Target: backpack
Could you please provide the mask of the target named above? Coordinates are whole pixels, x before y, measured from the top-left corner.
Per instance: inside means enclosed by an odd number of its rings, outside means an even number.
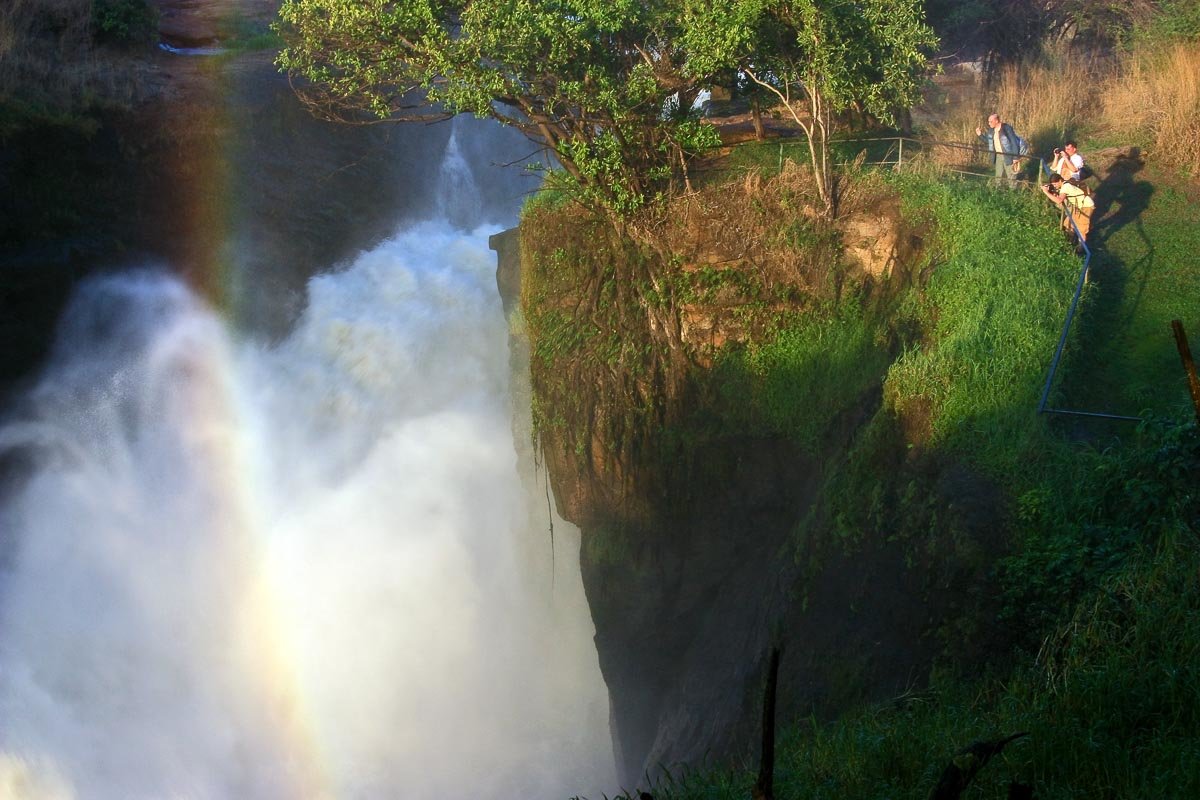
[[[1092,197],[1092,190],[1089,184],[1084,183],[1082,178],[1080,179],[1068,179],[1064,181],[1080,189],[1086,197]]]

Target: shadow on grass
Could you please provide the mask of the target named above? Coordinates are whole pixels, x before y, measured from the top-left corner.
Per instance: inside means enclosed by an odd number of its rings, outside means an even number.
[[[1154,183],[1136,178],[1146,165],[1137,147],[1113,161],[1095,193],[1096,205],[1089,243],[1093,251],[1091,310],[1080,320],[1079,339],[1088,354],[1084,365],[1079,359],[1064,387],[1069,402],[1084,403],[1110,413],[1136,414],[1141,412],[1127,390],[1129,364],[1124,356],[1129,335],[1137,317],[1156,264],[1154,244],[1144,227],[1142,217],[1148,208],[1155,191]],[[1134,256],[1128,244],[1120,248],[1122,256],[1106,245],[1128,227],[1143,245]]]

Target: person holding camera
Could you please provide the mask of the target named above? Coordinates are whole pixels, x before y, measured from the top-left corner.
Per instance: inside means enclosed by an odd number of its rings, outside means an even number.
[[[1041,188],[1046,197],[1063,209],[1062,226],[1069,236],[1078,228],[1080,243],[1085,242],[1090,228],[1090,220],[1095,207],[1094,201],[1086,189],[1068,182],[1057,172],[1050,176],[1048,183],[1042,185]]]
[[[1065,180],[1076,181],[1081,180],[1084,166],[1084,159],[1078,152],[1075,141],[1069,140],[1060,148],[1054,148],[1051,166],[1051,172],[1061,175]]]

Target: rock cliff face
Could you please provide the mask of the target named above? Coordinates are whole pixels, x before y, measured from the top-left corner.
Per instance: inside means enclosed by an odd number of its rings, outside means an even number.
[[[753,752],[759,734],[764,674],[771,645],[783,646],[779,693],[780,717],[830,713],[853,702],[897,695],[920,679],[943,644],[935,635],[954,596],[984,582],[989,557],[963,558],[947,545],[944,560],[923,563],[885,532],[851,546],[829,546],[806,539],[806,529],[822,516],[823,488],[851,440],[879,410],[882,401],[876,389],[836,421],[822,449],[813,455],[787,439],[730,435],[709,439],[685,461],[606,464],[602,446],[593,441],[591,458],[579,459],[550,427],[540,432],[542,448],[561,515],[582,528],[582,575],[593,619],[601,669],[610,691],[612,728],[623,782],[630,787],[661,771]],[[881,450],[880,474],[908,471],[940,508],[942,526],[997,552],[994,521],[1003,515],[1003,502],[979,476],[964,474],[954,464],[915,463],[897,421],[895,439]],[[507,304],[516,305],[520,287],[520,252],[515,231],[493,240],[499,256],[498,282]],[[874,260],[892,270],[899,247],[895,233]],[[687,307],[698,327],[717,327],[698,304]]]

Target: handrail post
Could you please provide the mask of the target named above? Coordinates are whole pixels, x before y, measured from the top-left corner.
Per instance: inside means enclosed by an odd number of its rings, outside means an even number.
[[[1197,421],[1200,424],[1200,383],[1185,331],[1180,320],[1172,320],[1171,324],[1176,341],[1177,347],[1185,373],[1188,379],[1189,389],[1195,409]]]
[[[904,137],[898,137],[898,148],[897,171],[901,168],[903,161],[903,147]]]

